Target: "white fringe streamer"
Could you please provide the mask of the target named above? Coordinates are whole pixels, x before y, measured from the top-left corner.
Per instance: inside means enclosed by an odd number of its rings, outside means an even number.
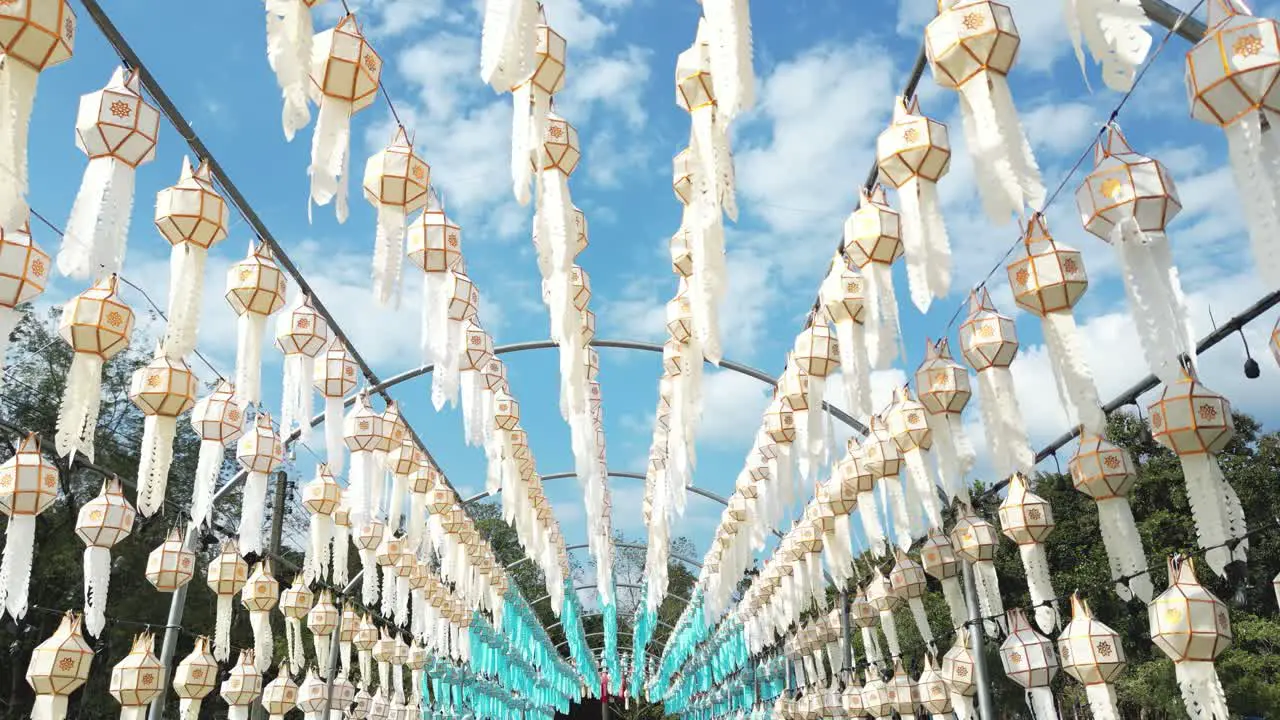
[[[231,647],[230,642],[230,636],[233,606],[233,595],[227,594],[218,594],[216,601],[216,617],[212,653],[216,660],[224,663],[229,659]],[[318,647],[316,653],[319,657]]]
[[[248,472],[242,493],[241,517],[237,531],[238,535],[238,548],[242,554],[261,553],[263,548],[262,526],[264,521],[267,489],[269,479],[268,475],[258,472]]]
[[[55,448],[60,456],[69,459],[77,452],[92,461],[94,457],[94,437],[100,409],[101,395],[101,380],[103,361],[99,356],[89,353],[75,353],[67,377],[59,412],[55,442]]]
[[[1046,312],[1041,322],[1045,342],[1064,405],[1085,429],[1094,434],[1104,434],[1106,427],[1106,418],[1102,410],[1093,376],[1083,353],[1075,320],[1071,312]]]
[[[261,372],[262,354],[268,316],[261,314],[247,311],[237,318],[237,351],[235,373],[235,399],[242,407],[261,402]]]
[[[305,443],[311,438],[311,418],[314,414],[313,407],[314,390],[312,381],[315,371],[316,358],[299,353],[291,353],[284,356],[283,388],[280,419],[280,434],[287,439],[295,429],[300,432],[299,440]]]
[[[998,576],[993,562],[987,561],[973,563],[974,576],[978,592],[979,607],[982,615],[988,618],[996,615],[999,619],[994,621],[990,619],[983,621],[987,633],[992,636],[997,636],[1003,629],[1006,621],[1003,620],[1005,612],[1001,597]]]
[[[249,612],[249,618],[254,638],[254,646],[255,650],[254,665],[261,672],[265,672],[271,668],[274,640],[271,627],[269,612]]]
[[[1049,687],[1032,687],[1026,689],[1026,702],[1032,716],[1032,720],[1059,720],[1056,703],[1052,691]]]
[[[144,517],[150,517],[163,506],[171,463],[173,458],[173,445],[177,427],[177,420],[176,416],[147,415],[144,420],[144,432],[139,452],[138,484],[137,489],[137,510]]]
[[[1094,720],[1120,720],[1115,687],[1108,683],[1085,685],[1087,701]]]
[[[1031,599],[1034,609],[1035,623],[1044,634],[1053,634],[1059,626],[1060,617],[1050,574],[1048,561],[1044,545],[1040,543],[1019,544],[1019,549]],[[1046,601],[1052,604],[1045,605]]]
[[[1029,474],[1034,466],[1034,454],[1029,445],[1021,411],[1016,397],[1012,375],[1008,367],[991,367],[978,373],[979,404],[987,441],[992,450],[995,469],[1000,475],[1009,475],[1017,472]]]
[[[302,0],[266,0],[267,20],[267,52],[269,63],[275,74],[283,96],[282,126],[287,141],[292,141],[297,131],[311,122],[308,101],[309,68],[311,61],[311,47],[314,30],[309,6]]]
[[[952,577],[941,580],[944,598],[948,606],[952,622],[952,627],[963,628],[969,619],[969,613],[966,600],[958,578]]]
[[[331,96],[323,96],[320,102],[313,136],[310,167],[308,171],[311,179],[310,199],[315,205],[324,206],[334,200],[336,218],[341,224],[348,216],[348,185],[347,178],[350,160],[350,135],[351,115],[355,111],[351,103]],[[311,207],[309,202],[308,215],[310,219]]]
[[[1127,92],[1132,88],[1137,69],[1144,61],[1152,43],[1152,38],[1144,29],[1149,23],[1139,0],[1065,0],[1064,7],[1066,25],[1087,86],[1088,82],[1082,45],[1082,38],[1096,62],[1100,63],[1103,82],[1115,92]]]
[[[105,624],[105,611],[108,599],[111,570],[111,559],[110,548],[90,545],[85,548],[84,559],[84,594],[85,604],[84,627],[91,636],[100,637]]]
[[[403,259],[405,255],[406,220],[405,207],[401,205],[377,203],[377,225],[373,263],[373,294],[378,303],[383,306],[398,306],[403,272]]]
[[[36,94],[39,74],[35,68],[15,58],[0,53],[0,168],[6,171],[7,178],[0,186],[0,228],[15,229],[28,219],[29,209],[25,198],[28,188],[28,139],[30,119]]]
[[[68,220],[57,260],[59,271],[68,277],[98,279],[120,271],[123,265],[134,194],[135,168],[111,156],[90,159]]]
[[[1127,585],[1117,582],[1115,588],[1118,595],[1126,601],[1135,595],[1148,605],[1154,594],[1153,584],[1145,569],[1149,566],[1129,501],[1121,496],[1097,500],[1097,504],[1101,534],[1106,549],[1113,578],[1131,576]]]
[[[865,326],[866,344],[872,369],[888,369],[898,357],[906,355],[901,351],[901,336],[896,295],[894,291],[891,265],[871,261],[862,269],[866,282],[866,311]]]
[[[181,360],[195,350],[202,303],[207,250],[191,243],[183,242],[173,246],[170,256],[170,278],[167,322],[162,346],[167,357],[173,360]]]
[[[1111,234],[1110,242],[1117,250],[1127,293],[1139,339],[1150,370],[1165,384],[1173,384],[1181,380],[1182,368],[1179,357],[1185,354],[1195,364],[1194,346],[1186,304],[1167,238],[1163,233],[1148,233],[1141,230],[1134,219],[1130,218],[1117,223]]]

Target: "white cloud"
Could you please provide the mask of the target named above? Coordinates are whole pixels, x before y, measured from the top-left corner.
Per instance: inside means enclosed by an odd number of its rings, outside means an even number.
[[[698,447],[741,448],[748,444],[760,425],[763,412],[769,400],[769,387],[758,380],[727,370],[713,371],[709,369],[703,376],[702,419],[698,436]]]
[[[629,46],[611,55],[588,57],[571,65],[567,71],[566,85],[563,93],[557,95],[557,109],[574,124],[587,125],[596,106],[606,108],[622,116],[629,128],[637,129],[643,126],[648,116],[644,103],[651,72],[652,51],[636,45]]]
[[[1008,0],[1021,40],[1018,62],[1020,66],[1043,71],[1048,70],[1058,57],[1073,52],[1063,24],[1062,8],[1060,2],[1046,2],[1042,0]],[[933,0],[900,0],[895,30],[904,37],[919,39],[923,43],[924,28],[937,14],[937,3]]]
[[[548,24],[564,37],[567,43],[570,63],[574,62],[573,52],[581,50],[590,50],[601,40],[613,34],[616,29],[614,24],[605,21],[584,7],[582,0],[545,0],[544,5]]]

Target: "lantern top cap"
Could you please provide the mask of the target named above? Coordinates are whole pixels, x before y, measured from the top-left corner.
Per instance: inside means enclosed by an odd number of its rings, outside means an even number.
[[[1251,9],[1241,0],[1209,0],[1207,10],[1207,24],[1211,32],[1220,24],[1237,15],[1253,16]]]
[[[1087,601],[1080,597],[1079,592],[1074,592],[1071,596],[1070,600],[1072,612],[1072,619],[1084,619],[1091,620],[1093,615]]]
[[[900,122],[911,116],[919,116],[919,101],[917,96],[913,95],[909,97],[903,96],[897,96],[895,99],[893,122]]]
[[[29,432],[20,442],[16,453],[32,453],[39,454],[41,451],[41,442],[39,436],[36,432]]]
[[[1200,586],[1196,573],[1194,560],[1191,556],[1173,555],[1168,558],[1167,563],[1170,586]]]
[[[1136,154],[1116,122],[1112,121],[1107,124],[1095,145],[1095,166],[1108,157],[1130,154]]]
[[[983,312],[989,312],[995,314],[999,314],[992,300],[989,292],[985,286],[972,290],[969,299],[969,317],[971,318]]]
[[[1029,217],[1024,233],[1024,244],[1029,245],[1033,243],[1042,241],[1053,242],[1053,238],[1048,229],[1044,214],[1036,212]]]

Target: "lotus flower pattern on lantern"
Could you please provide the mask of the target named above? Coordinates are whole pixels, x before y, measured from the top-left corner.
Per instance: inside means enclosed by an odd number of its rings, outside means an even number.
[[[50,258],[35,242],[30,233],[29,224],[24,220],[11,226],[8,231],[0,224],[0,372],[4,371],[4,359],[7,353],[10,337],[25,313],[17,308],[24,303],[30,302],[43,293],[48,282],[52,266]],[[4,185],[10,187],[16,184],[11,178]],[[0,65],[0,77],[8,71]],[[0,94],[0,107],[5,99]],[[4,10],[0,7],[0,18]],[[19,64],[15,61],[6,65]]]
[[[60,720],[66,717],[69,696],[88,680],[93,655],[93,651],[81,632],[81,616],[69,611],[62,618],[55,632],[32,650],[25,677],[36,696],[31,712],[32,720]]]
[[[7,613],[15,620],[22,620],[28,608],[28,591],[34,551],[36,517],[48,508],[57,499],[59,484],[59,472],[57,466],[42,455],[39,437],[32,432],[21,440],[14,455],[0,465],[0,511],[9,517],[0,568],[0,614]]]
[[[99,496],[81,507],[76,524],[76,534],[86,545],[84,562],[85,628],[95,637],[100,636],[105,625],[105,610],[112,567],[110,549],[131,533],[137,513],[124,496],[118,477],[105,479]]]
[[[185,154],[178,183],[156,193],[155,225],[162,236],[173,246],[170,258],[171,272],[167,319],[163,346],[168,357],[177,361],[195,350],[203,292],[206,260],[210,248],[225,238],[230,221],[228,205],[214,186],[209,163],[204,159],[194,171]]]
[[[68,458],[77,452],[92,460],[94,456],[94,438],[101,401],[101,380],[103,364],[127,346],[134,326],[134,313],[118,296],[118,277],[111,275],[99,281],[92,287],[64,304],[59,322],[59,334],[72,348],[74,355],[68,372],[58,417],[55,447],[59,455]]]

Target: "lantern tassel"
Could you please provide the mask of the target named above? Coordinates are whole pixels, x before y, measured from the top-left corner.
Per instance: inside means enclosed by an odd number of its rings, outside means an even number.
[[[1127,92],[1132,88],[1137,69],[1143,63],[1152,43],[1152,38],[1144,29],[1149,23],[1139,0],[1065,0],[1065,19],[1078,62],[1088,84],[1082,38],[1096,62],[1100,63],[1103,82],[1115,92]]]
[[[720,337],[719,308],[727,285],[724,227],[720,208],[696,200],[697,205],[703,209],[704,217],[694,222],[697,226],[691,236],[689,245],[694,269],[689,289],[694,331],[706,359],[719,366],[722,355]]]
[[[295,676],[301,674],[305,667],[306,660],[305,655],[305,649],[303,645],[301,619],[286,616],[285,620],[286,638],[286,644],[288,655],[288,668],[290,673]]]
[[[226,449],[220,442],[211,440],[201,440],[196,471],[193,482],[191,514],[193,522],[199,525],[206,525],[210,522],[216,481],[224,464]]]
[[[1248,228],[1252,253],[1260,276],[1268,286],[1280,285],[1280,248],[1276,248],[1276,238],[1280,233],[1280,177],[1276,177],[1273,170],[1274,159],[1267,157],[1268,152],[1275,148],[1264,147],[1261,114],[1251,110],[1232,123],[1223,127],[1228,143],[1229,157],[1237,191]],[[1280,119],[1280,115],[1272,115],[1272,120]]]
[[[942,518],[936,485],[929,471],[924,450],[917,448],[903,453],[909,485],[913,489],[919,504],[923,506],[925,512],[926,526],[924,532],[931,530],[940,530],[942,526]],[[917,506],[915,516],[919,515]]]
[[[993,109],[1006,145],[1006,150],[1018,183],[1022,203],[1016,212],[1021,217],[1023,207],[1040,208],[1044,205],[1046,194],[1038,165],[1025,132],[1021,124],[1015,104],[1005,76],[987,72],[990,77],[990,93]]]
[[[535,159],[534,147],[543,138],[534,136],[533,119],[535,111],[533,107],[533,83],[526,81],[511,89],[513,108],[511,142],[512,146],[511,167],[514,194],[519,204],[526,207],[530,200],[530,185],[533,178]],[[495,0],[491,5],[500,3]]]
[[[990,561],[973,562],[974,578],[977,586],[980,611],[985,618],[984,625],[987,633],[993,637],[1003,633],[1005,624],[1004,616],[1005,612],[1001,596],[998,577],[994,563]],[[992,616],[998,619],[992,620]]]
[[[1020,215],[1025,204],[1008,150],[994,105],[993,86],[999,76],[993,72],[981,71],[958,87],[964,134],[976,170],[975,177],[984,210],[988,218],[998,224],[1007,223],[1012,215]]]
[[[751,107],[754,103],[754,85],[752,35],[748,0],[709,0],[703,3],[703,11],[714,33],[710,48],[711,63],[714,70],[712,76],[715,94],[722,112],[729,118],[735,117],[738,113]]]
[[[921,313],[926,313],[934,297],[947,294],[931,287],[931,254],[929,248],[921,192],[923,186],[933,184],[913,176],[897,189],[901,207],[901,236],[904,252],[911,299]],[[947,240],[944,227],[941,241],[945,247]],[[949,249],[945,250],[949,259]]]
[[[216,601],[216,610],[215,631],[213,647],[213,655],[219,662],[225,662],[229,659],[230,649],[230,636],[233,606],[233,596],[229,594],[218,594]]]
[[[58,455],[70,460],[76,451],[91,461],[94,457],[94,436],[100,411],[103,358],[90,353],[75,353],[67,377],[59,413],[55,443]]]
[[[881,628],[885,636],[889,650],[891,658],[901,658],[901,651],[898,636],[896,621],[892,612],[886,611],[880,611],[879,613]]]
[[[306,442],[310,439],[311,431],[310,419],[313,415],[313,389],[312,380],[315,369],[315,358],[299,353],[291,353],[284,356],[283,390],[280,423],[281,436],[288,438],[296,429],[299,433],[299,441]]]
[[[28,139],[30,119],[37,89],[39,73],[35,68],[10,56],[0,54],[0,120],[0,167],[8,170],[6,182],[0,184],[0,228],[15,229],[28,219],[29,209],[25,198],[28,188]]]
[[[928,621],[928,618],[921,598],[916,597],[908,599],[908,604],[912,613],[916,627],[922,639],[926,644],[930,652],[937,654],[937,649],[935,639]]]
[[[360,649],[358,653],[360,672],[360,687],[367,691],[371,685],[373,670],[372,651]]]
[[[1015,472],[1029,473],[1034,465],[1034,455],[1029,446],[1021,411],[1016,398],[1012,375],[1008,367],[990,367],[978,373],[979,401],[984,430],[993,455],[996,471],[1001,474],[1011,474]]]
[[[1112,577],[1131,576],[1127,585],[1117,582],[1115,588],[1118,595],[1126,601],[1136,594],[1144,603],[1149,604],[1154,593],[1151,580],[1145,569],[1148,565],[1142,542],[1129,502],[1123,496],[1097,500],[1097,504],[1101,534],[1110,561]]]
[[[423,533],[426,513],[426,493],[411,492],[409,497],[410,503],[410,508],[407,526],[408,551],[417,553],[422,546]]]
[[[882,655],[873,627],[862,627],[860,629],[867,661],[871,665],[880,665]]]
[[[355,527],[362,527],[373,517],[372,488],[377,471],[372,452],[365,450],[358,450],[351,453],[352,466],[349,473],[346,497],[350,507],[350,520]]]
[[[150,517],[163,505],[171,463],[173,458],[173,444],[177,427],[177,420],[175,416],[149,415],[144,418],[144,432],[139,453],[137,504],[138,512],[144,517]]]
[[[342,640],[339,633],[339,656],[340,670],[343,676],[350,679],[353,667],[351,657],[353,646],[351,640]]]
[[[376,557],[375,549],[368,549],[360,548],[359,555],[362,567],[362,599],[365,606],[374,607],[378,601],[379,596]]]
[[[396,578],[390,565],[381,568],[381,582],[382,586],[381,595],[381,605],[380,609],[384,617],[392,617],[393,615],[396,603]]]
[[[330,552],[329,551],[332,534],[332,517],[321,513],[313,513],[310,518],[309,525],[309,543],[304,561],[304,579],[309,583],[313,582],[318,579],[326,579],[329,575],[328,569]]]
[[[1094,720],[1120,720],[1121,716],[1118,709],[1116,692],[1114,686],[1109,683],[1085,685],[1086,696]]]
[[[30,715],[31,720],[66,720],[69,695],[42,694],[36,696]]]
[[[167,357],[173,360],[179,360],[193,352],[196,346],[202,300],[207,253],[205,249],[187,242],[183,242],[173,246],[170,256],[170,278],[168,312],[165,334],[162,346]]]
[[[394,617],[397,623],[402,626],[408,625],[410,598],[409,578],[405,577],[396,576],[396,589],[395,594],[396,600]]]
[[[1089,433],[1102,434],[1106,428],[1106,418],[1101,409],[1093,376],[1080,346],[1077,325],[1073,315],[1069,312],[1046,312],[1041,323],[1045,342],[1057,382],[1060,399],[1065,407],[1073,411],[1076,419]]]
[[[377,211],[377,225],[373,263],[373,290],[375,298],[380,305],[398,307],[403,273],[403,259],[405,255],[405,238],[407,234],[405,208],[399,205],[379,203]]]
[[[888,511],[888,516],[892,524],[892,531],[894,543],[905,552],[909,549],[912,543],[912,537],[913,531],[911,518],[912,514],[907,506],[903,486],[899,478],[895,476],[883,478],[877,481],[878,486],[883,489],[885,503]]]
[[[246,406],[260,402],[261,394],[261,374],[262,352],[268,316],[253,312],[245,312],[237,318],[237,350],[235,374],[235,397],[238,404]]]
[[[866,303],[867,315],[865,323],[867,347],[872,369],[888,369],[902,353],[897,301],[894,290],[891,265],[871,261],[862,269],[867,285]]]
[[[287,141],[292,141],[297,131],[311,122],[307,95],[312,39],[314,30],[309,6],[302,0],[266,0],[268,61],[275,74],[283,96],[282,126]]]
[[[344,399],[340,396],[332,397],[325,395],[324,427],[327,462],[329,469],[336,475],[342,473],[345,463],[345,441],[343,435]],[[309,425],[310,420],[306,419],[305,424]]]
[[[241,519],[237,530],[238,536],[238,546],[242,554],[261,553],[263,548],[262,529],[265,517],[266,496],[269,479],[268,475],[258,472],[249,472],[246,478],[242,495]]]
[[[312,638],[316,659],[316,667],[324,669],[326,675],[329,667],[330,635],[325,635],[313,634]]]
[[[1043,633],[1053,634],[1059,626],[1059,613],[1049,570],[1048,560],[1044,545],[1040,543],[1029,543],[1018,546],[1026,576],[1031,601],[1034,606],[1035,622]]]
[[[963,591],[957,578],[952,577],[941,580],[944,598],[949,609],[952,622],[952,627],[957,628],[965,627],[968,620],[968,610]]]
[[[1026,688],[1026,702],[1032,716],[1032,720],[1059,720],[1056,703],[1051,688],[1044,686]]]
[[[254,638],[255,666],[260,672],[266,672],[271,666],[274,641],[271,629],[270,617],[268,612],[249,612],[249,618]]]
[[[875,496],[873,492],[859,493],[858,512],[872,553],[877,556],[884,556],[886,547],[885,532],[876,508]]]
[[[1226,503],[1220,480],[1221,472],[1214,457],[1207,453],[1180,456],[1189,501],[1196,526],[1198,540],[1201,548],[1214,548],[1206,552],[1206,561],[1214,572],[1221,577],[1225,577],[1225,567],[1232,559],[1230,548],[1221,546],[1227,539]]]
[[[536,49],[535,26],[539,17],[536,0],[488,0],[485,5],[481,50],[481,78],[497,91],[506,91],[529,74]]]
[[[94,637],[100,637],[105,624],[105,610],[107,603],[111,571],[110,548],[90,545],[85,548],[84,559],[84,593],[85,603],[84,628]]]
[[[339,525],[335,523],[333,527],[333,543],[331,549],[332,571],[333,584],[345,586],[349,580],[349,567],[350,525]]]
[[[1148,233],[1141,230],[1134,219],[1128,218],[1117,224],[1111,235],[1111,244],[1117,248],[1122,272],[1138,335],[1150,370],[1165,384],[1174,384],[1181,379],[1182,368],[1179,358],[1184,355],[1194,364],[1195,356],[1186,304],[1167,238],[1163,233]]]
[[[559,341],[561,386],[560,401],[562,417],[566,420],[570,420],[574,417],[583,417],[589,422],[588,402],[589,384],[587,361],[587,347],[582,341],[582,321],[580,315],[566,321],[572,326],[566,326]]]
[[[311,180],[310,200],[316,205],[323,206],[334,200],[336,217],[339,223],[344,223],[348,215],[348,196],[347,177],[350,158],[350,127],[353,108],[351,103],[329,96],[323,96],[320,102],[313,138],[309,173]],[[311,207],[309,203],[308,214],[310,219]]]
[[[978,717],[973,697],[964,695],[954,691],[949,691],[949,695],[952,703],[952,707],[959,720],[971,720]]]
[[[936,465],[940,482],[948,498],[953,500],[959,496],[963,483],[960,465],[950,424],[947,420],[947,414],[925,413],[925,419],[933,440],[932,451],[936,458]]]
[[[868,352],[864,326],[848,318],[844,318],[835,322],[846,407],[850,413],[856,416],[869,416],[872,412],[870,385],[870,368],[867,360]]]
[[[433,341],[435,360],[432,388],[432,402],[437,411],[441,410],[447,401],[451,406],[456,404],[464,329],[461,321],[457,321],[448,317],[448,302],[437,301],[437,317],[433,324],[435,331]],[[446,295],[451,295],[455,284],[454,276],[451,272],[449,279],[444,286]]]
[[[490,393],[484,386],[479,375],[479,371],[473,370],[464,370],[461,374],[461,391],[465,441],[468,446],[483,445],[486,421],[492,414],[485,415],[485,396]]]
[[[98,279],[119,271],[123,265],[134,194],[135,168],[111,156],[90,159],[72,208],[57,259],[58,271],[69,277]]]

